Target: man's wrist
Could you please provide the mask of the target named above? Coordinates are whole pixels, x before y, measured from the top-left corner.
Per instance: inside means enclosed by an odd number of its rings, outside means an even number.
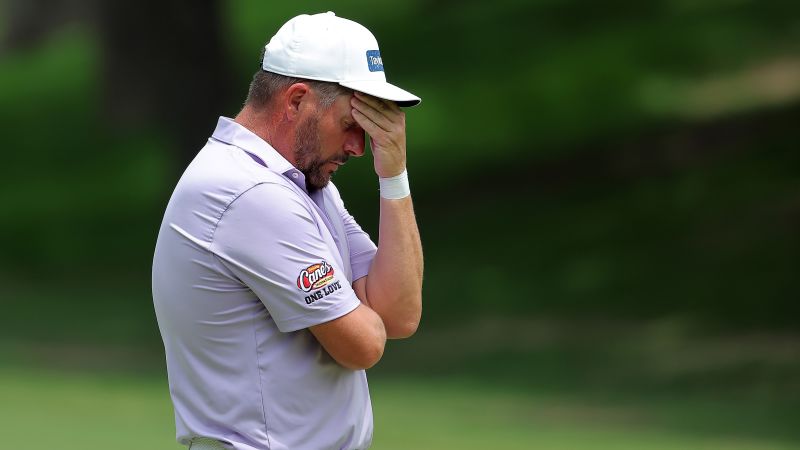
[[[410,187],[408,179],[407,170],[405,169],[400,174],[392,177],[383,178],[379,178],[380,194],[381,197],[387,199],[400,199],[410,196]]]

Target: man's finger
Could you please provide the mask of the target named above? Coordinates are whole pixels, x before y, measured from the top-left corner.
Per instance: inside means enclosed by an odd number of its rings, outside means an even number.
[[[358,99],[354,98],[351,103],[355,111],[357,111],[374,123],[382,129],[387,132],[393,129],[393,122],[391,117],[388,117],[383,113],[372,106]]]
[[[395,102],[378,98],[358,91],[354,91],[355,96],[360,100],[368,104],[374,108],[380,111],[387,111],[400,112],[400,109]]]
[[[365,115],[360,111],[356,109],[352,109],[352,114],[355,121],[371,136],[372,136],[378,133],[385,133],[386,131],[378,125],[370,118]]]

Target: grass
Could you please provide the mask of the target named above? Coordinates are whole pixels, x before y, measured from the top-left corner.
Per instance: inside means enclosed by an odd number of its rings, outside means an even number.
[[[653,450],[682,449],[783,449],[799,447],[767,439],[742,438],[729,435],[711,435],[659,427],[651,416],[666,412],[644,402],[635,406],[588,404],[549,394],[512,393],[460,384],[415,380],[373,384],[376,421],[375,449],[490,449],[630,449]],[[684,404],[682,412],[692,414],[692,404]]]
[[[681,396],[666,398],[643,396],[632,398],[613,398],[609,396],[585,396],[576,391],[518,389],[513,385],[460,377],[406,375],[392,377],[380,374],[370,379],[376,425],[373,449],[614,449],[661,450],[696,449],[771,450],[800,448],[800,441],[770,434],[768,429],[744,431],[738,427],[756,413],[745,403],[710,401],[706,398]],[[6,366],[0,370],[0,414],[5,448],[82,450],[105,449],[182,448],[174,442],[173,418],[165,378],[155,372],[139,374],[102,371],[89,372]],[[713,426],[712,416],[723,428]]]
[[[180,448],[174,441],[172,412],[167,390],[161,380],[132,378],[124,376],[69,375],[64,373],[5,369],[0,374],[0,420],[3,424],[4,448],[48,449],[52,448],[89,450],[100,449],[132,450],[146,448]]]
[[[374,449],[744,449],[800,449],[800,334],[795,332],[710,329],[705,322],[677,317],[654,320],[498,317],[464,320],[456,326],[428,317],[413,339],[390,342],[381,364],[369,372],[375,419]],[[75,288],[12,289],[9,281],[0,296],[11,300],[5,320],[0,320],[0,423],[7,448],[115,449],[142,448],[176,449],[172,412],[163,369],[163,352],[146,292],[98,286]],[[48,304],[48,315],[41,315],[42,304]]]
[[[800,431],[796,426],[800,417],[800,336],[795,332],[710,330],[705,323],[677,317],[652,320],[486,317],[451,326],[428,318],[413,339],[390,342],[381,363],[369,373],[375,420],[374,449],[742,449],[800,449]],[[134,289],[107,297],[96,295],[94,289],[70,289],[45,295],[33,290],[6,289],[5,298],[13,299],[6,321],[0,320],[0,423],[7,448],[75,449],[180,448],[174,441],[174,423],[163,368],[163,355],[152,311],[141,306],[148,298]],[[41,304],[48,304],[49,316],[41,317]]]

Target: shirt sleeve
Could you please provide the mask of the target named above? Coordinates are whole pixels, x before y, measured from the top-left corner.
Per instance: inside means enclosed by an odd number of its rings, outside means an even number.
[[[346,208],[337,188],[330,182],[331,190],[342,219],[347,240],[350,251],[350,262],[352,274],[352,280],[355,281],[367,275],[371,264],[377,251],[377,247],[366,232],[363,230]]]
[[[286,332],[302,329],[341,317],[356,308],[360,303],[333,255],[333,251],[326,241],[308,204],[292,189],[277,183],[262,183],[248,190],[231,203],[218,222],[210,249],[241,280],[260,298],[281,331]]]

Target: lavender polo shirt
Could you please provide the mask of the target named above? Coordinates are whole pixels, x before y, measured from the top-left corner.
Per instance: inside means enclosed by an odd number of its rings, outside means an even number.
[[[372,436],[372,413],[365,371],[349,371],[333,361],[307,328],[343,316],[360,305],[350,283],[366,275],[377,248],[346,210],[333,183],[309,196],[303,175],[259,137],[228,118],[221,117],[211,139],[191,163],[177,185],[167,207],[156,244],[152,272],[154,305],[165,349],[170,391],[174,406],[178,441],[187,446],[194,437],[210,437],[238,450],[289,449],[359,449],[369,447]]]

